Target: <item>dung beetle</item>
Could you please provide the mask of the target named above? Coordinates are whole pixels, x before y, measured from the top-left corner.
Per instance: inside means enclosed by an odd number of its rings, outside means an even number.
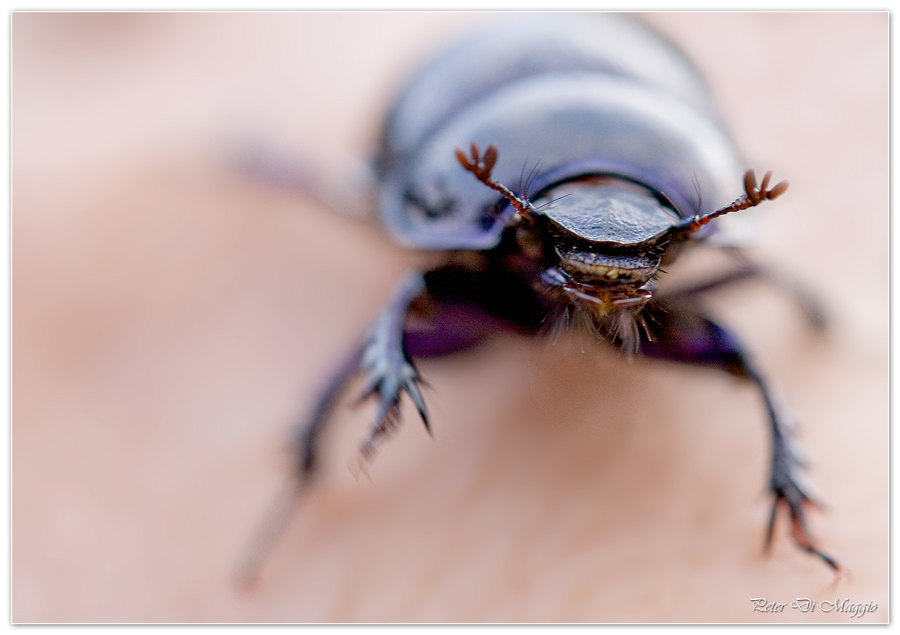
[[[774,499],[766,537],[768,547],[779,508],[788,511],[796,544],[840,572],[839,562],[819,549],[807,532],[804,508],[814,500],[796,447],[791,414],[752,362],[738,338],[700,311],[695,299],[704,292],[758,275],[779,282],[767,269],[741,256],[738,267],[691,288],[665,293],[657,289],[658,278],[686,247],[702,244],[723,249],[741,246],[730,214],[778,197],[787,189],[786,181],[770,187],[771,172],[758,183],[728,136],[709,91],[695,66],[676,46],[634,18],[611,14],[585,16],[540,14],[505,18],[442,51],[409,80],[388,114],[374,164],[381,221],[393,239],[404,246],[447,253],[442,265],[406,275],[368,332],[330,380],[296,439],[296,469],[285,499],[278,502],[244,563],[243,574],[249,581],[286,522],[288,512],[316,474],[319,439],[347,382],[360,373],[366,382],[363,395],[377,401],[375,420],[359,451],[361,466],[400,421],[400,399],[406,393],[431,432],[415,360],[466,350],[499,330],[542,337],[570,328],[584,329],[626,353],[718,369],[756,385],[767,409],[772,444],[769,489]],[[814,303],[797,288],[792,289],[814,324],[822,320]]]

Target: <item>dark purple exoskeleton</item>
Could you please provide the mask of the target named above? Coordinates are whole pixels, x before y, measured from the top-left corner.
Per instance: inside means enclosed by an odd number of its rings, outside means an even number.
[[[812,500],[794,443],[791,417],[734,336],[702,313],[694,301],[699,294],[755,275],[769,276],[764,268],[741,258],[737,268],[694,288],[662,295],[655,287],[661,266],[672,263],[683,248],[699,243],[733,248],[724,215],[779,196],[788,184],[769,187],[769,174],[759,186],[749,170],[740,199],[743,164],[716,112],[709,92],[694,66],[675,46],[635,20],[617,15],[557,16],[543,14],[505,19],[455,45],[424,67],[405,87],[387,119],[376,164],[381,218],[392,237],[408,247],[448,251],[447,263],[429,271],[408,273],[364,340],[331,381],[297,439],[297,472],[289,496],[292,501],[314,477],[319,437],[346,382],[359,372],[367,379],[365,394],[375,396],[378,406],[374,424],[360,451],[364,459],[399,421],[400,395],[407,392],[428,428],[426,409],[413,359],[459,352],[502,329],[533,336],[570,325],[586,327],[627,353],[715,368],[755,383],[767,407],[773,446],[770,487],[774,499],[767,544],[779,506],[788,509],[796,543],[839,571],[838,562],[818,549],[807,534],[803,509]],[[252,575],[291,506],[283,503],[249,558],[246,573]],[[821,321],[814,303],[794,288],[811,321]],[[408,325],[408,316],[415,313],[428,327],[419,331]]]

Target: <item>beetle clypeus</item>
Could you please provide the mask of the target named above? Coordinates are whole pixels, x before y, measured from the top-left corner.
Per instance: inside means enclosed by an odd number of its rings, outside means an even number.
[[[627,353],[719,369],[755,384],[765,402],[773,441],[769,488],[774,499],[766,540],[769,545],[778,508],[787,508],[796,544],[840,572],[840,565],[817,547],[807,532],[804,509],[812,500],[795,444],[791,416],[733,335],[701,312],[693,301],[701,293],[768,272],[741,256],[737,268],[693,288],[663,294],[655,287],[662,266],[672,263],[685,246],[735,247],[736,243],[719,216],[747,209],[784,193],[786,181],[770,187],[770,172],[758,184],[752,169],[745,172],[740,196],[742,166],[739,154],[724,131],[707,88],[695,67],[675,46],[634,19],[610,14],[531,17],[477,33],[439,55],[409,81],[387,117],[375,166],[381,219],[392,237],[403,245],[455,254],[435,269],[406,275],[364,339],[331,380],[297,437],[295,472],[287,500],[279,502],[244,565],[243,575],[252,579],[295,502],[315,476],[319,438],[346,383],[357,374],[365,375],[365,394],[378,402],[375,420],[359,451],[364,462],[399,421],[400,395],[408,394],[428,429],[429,422],[414,359],[440,356],[470,348],[492,333],[503,330],[538,336],[571,325],[585,328]],[[812,322],[822,323],[816,305],[800,293],[798,297]],[[412,313],[428,324],[423,330],[406,323]]]

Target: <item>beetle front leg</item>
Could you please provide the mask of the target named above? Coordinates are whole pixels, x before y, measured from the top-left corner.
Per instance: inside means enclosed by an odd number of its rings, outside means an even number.
[[[375,428],[365,446],[373,449],[376,436],[383,434],[385,418],[395,418],[401,392],[405,389],[411,397],[428,429],[427,415],[423,399],[417,385],[421,378],[404,351],[403,341],[404,327],[410,303],[425,290],[422,273],[416,272],[408,275],[402,280],[393,298],[376,320],[362,346],[349,355],[333,376],[317,401],[312,415],[296,436],[296,472],[298,484],[307,484],[314,475],[317,464],[318,442],[333,409],[345,386],[354,375],[361,372],[367,374],[367,384],[360,400],[376,393],[380,396]]]
[[[834,558],[820,550],[807,532],[805,508],[815,503],[807,475],[798,451],[792,416],[775,391],[757,370],[736,338],[712,321],[684,305],[658,303],[648,307],[647,325],[653,336],[652,341],[641,341],[641,352],[648,356],[695,365],[717,368],[737,377],[752,381],[757,386],[766,405],[772,441],[772,455],[769,488],[774,498],[765,544],[767,549],[771,543],[777,510],[784,506],[790,514],[793,538],[798,546],[809,553],[817,556],[838,573],[842,569]]]
[[[399,421],[399,401],[403,391],[409,395],[416,407],[426,428],[431,433],[425,403],[418,385],[423,381],[404,348],[404,331],[410,304],[425,291],[424,276],[419,272],[409,273],[400,283],[392,299],[379,316],[370,331],[363,349],[359,370],[366,375],[366,386],[361,396],[361,400],[373,395],[377,396],[378,404],[375,422],[366,441],[362,445],[360,449],[362,459],[368,459],[374,451],[378,439],[391,431]]]

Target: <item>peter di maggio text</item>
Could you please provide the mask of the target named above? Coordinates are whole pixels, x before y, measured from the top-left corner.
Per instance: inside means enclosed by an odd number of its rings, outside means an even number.
[[[860,603],[852,603],[849,598],[817,602],[807,598],[798,598],[790,603],[790,608],[805,613],[811,613],[817,610],[824,613],[838,612],[845,613],[850,617],[861,617],[876,610],[878,605],[874,602]],[[764,598],[750,598],[754,611],[774,613],[782,612],[788,604],[781,602],[769,602]]]

